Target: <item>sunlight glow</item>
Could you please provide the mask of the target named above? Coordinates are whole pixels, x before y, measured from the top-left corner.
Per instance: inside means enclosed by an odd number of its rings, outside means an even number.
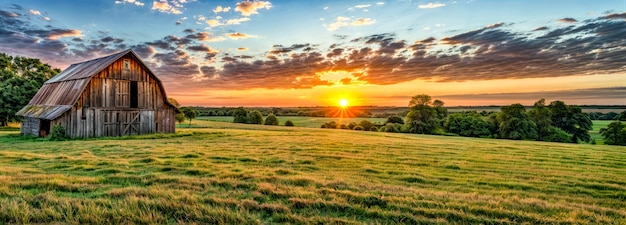
[[[349,102],[345,99],[343,98],[339,100],[339,105],[344,108],[347,107]]]

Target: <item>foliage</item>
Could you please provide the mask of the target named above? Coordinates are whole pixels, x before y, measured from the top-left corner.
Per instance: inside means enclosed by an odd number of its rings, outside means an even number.
[[[182,111],[176,114],[175,115],[175,119],[179,124],[179,125],[183,122],[184,122],[186,118],[185,119],[185,115]]]
[[[473,113],[455,113],[448,116],[446,121],[444,127],[448,132],[458,134],[461,136],[470,137],[481,137],[488,136],[491,134],[489,130],[489,125],[486,121],[481,118],[479,114]]]
[[[184,107],[179,110],[185,115],[183,116],[189,120],[189,126],[191,126],[191,123],[192,119],[196,118],[197,112],[193,109],[188,107]]]
[[[551,119],[552,114],[550,109],[545,105],[545,99],[540,99],[539,101],[535,102],[532,109],[527,113],[530,120],[534,122],[537,128],[537,139],[541,141],[542,140],[549,135],[556,134],[550,130],[554,130],[552,124],[552,117]],[[557,141],[560,142],[562,141]]]
[[[600,129],[600,134],[604,137],[604,141],[606,144],[613,145],[626,145],[626,125],[620,122],[612,122],[605,128]]]
[[[263,116],[260,111],[256,110],[255,110],[248,112],[247,117],[247,124],[263,124]]]
[[[385,122],[385,124],[390,123],[404,124],[404,121],[401,117],[397,116],[393,115],[395,116],[389,116]]]
[[[429,95],[421,94],[423,95],[419,95],[413,96],[409,103],[410,110],[406,118],[406,122],[409,126],[409,132],[413,133],[424,134],[434,134],[437,129],[441,125],[441,121],[444,119],[445,111],[443,107],[443,101],[435,100],[436,105],[433,107],[433,103]]]
[[[402,126],[402,124],[396,123],[386,123],[385,125],[380,127],[378,130],[380,132],[384,132],[397,133],[401,132]]]
[[[351,122],[348,124],[348,128],[352,130],[358,125],[356,122]]]
[[[354,127],[353,130],[360,131],[366,130],[363,128],[365,127],[363,127],[359,125],[358,125]]]
[[[564,102],[560,101],[554,101],[548,106],[552,114],[551,119],[553,124],[557,127],[572,135],[571,143],[578,143],[579,140],[585,142],[590,142],[590,137],[588,131],[592,129],[592,122],[588,115],[582,112],[580,108],[576,106],[567,106]]]
[[[236,123],[247,123],[248,120],[247,119],[248,112],[242,107],[238,107],[240,108],[235,109],[233,113],[233,118],[234,116],[233,122]]]
[[[542,141],[553,142],[569,143],[572,139],[572,135],[571,135],[557,127],[551,126],[541,139]]]
[[[291,120],[287,120],[286,122],[285,120],[285,126],[289,126],[293,127],[294,125],[294,124]]]
[[[50,141],[60,141],[67,140],[68,138],[65,127],[58,125],[54,125],[51,132],[48,137]]]
[[[625,110],[621,112],[615,119],[621,121],[626,121],[626,110]]]
[[[363,120],[358,123],[358,126],[361,126],[365,131],[369,131],[374,125],[371,121],[367,120]]]
[[[4,53],[0,53],[0,126],[7,126],[7,122],[18,121],[20,118],[14,114],[25,106],[41,87],[45,81],[59,73],[60,69],[53,69],[50,65],[42,63],[39,59],[28,58],[16,56],[17,57],[10,56]]]
[[[499,126],[499,137],[504,139],[525,140],[537,140],[537,129],[535,123],[529,119],[525,112],[525,107],[520,104],[513,104],[509,106],[501,106],[501,112],[497,115],[497,119]]]
[[[270,113],[266,118],[264,124],[265,125],[279,125],[279,121],[276,116],[272,113]]]

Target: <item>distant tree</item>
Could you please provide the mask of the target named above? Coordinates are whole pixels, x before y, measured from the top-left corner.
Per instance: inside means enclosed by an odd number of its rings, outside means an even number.
[[[250,124],[263,124],[263,116],[261,112],[257,110],[253,110],[253,111],[248,112],[247,117],[247,123]]]
[[[179,103],[176,99],[172,98],[167,98],[168,102],[175,106],[175,107],[180,108],[181,105]]]
[[[285,120],[285,126],[289,126],[293,127],[294,125],[294,124],[291,120],[287,120],[286,122]]]
[[[361,126],[357,125],[356,128],[355,126],[353,130],[362,131],[365,129]]]
[[[472,137],[477,137],[488,136],[491,134],[489,130],[489,125],[486,121],[481,118],[479,114],[473,113],[455,113],[448,116],[446,122],[444,123],[444,127],[448,132],[458,134],[461,136]]]
[[[605,128],[600,129],[599,133],[603,136],[605,144],[614,145],[626,145],[626,125],[620,122],[612,122]]]
[[[380,132],[385,132],[396,133],[400,132],[400,130],[402,126],[398,123],[386,123],[385,125],[380,127],[378,130]]]
[[[242,107],[238,107],[238,108],[234,110],[233,115],[234,119],[233,120],[234,123],[247,123],[247,118],[248,112]]]
[[[622,121],[626,121],[626,110],[624,111],[622,111],[616,118],[616,120]]]
[[[272,113],[270,113],[266,118],[264,124],[267,125],[279,125],[279,121],[276,116]]]
[[[572,138],[572,135],[571,135],[557,127],[551,126],[545,135],[542,140],[544,141],[551,142],[556,142],[567,143],[571,142]]]
[[[362,127],[364,129],[362,130],[368,131],[370,130],[373,125],[374,127],[374,125],[371,121],[365,120],[361,120],[363,121],[360,121],[358,125]]]
[[[183,122],[185,121],[185,114],[182,112],[178,113],[175,116],[176,121],[179,122],[179,125]]]
[[[502,106],[500,112],[497,117],[499,125],[499,137],[506,139],[523,140],[537,140],[537,129],[535,123],[527,117],[524,106],[520,104],[513,104],[509,106]]]
[[[421,94],[423,95],[419,95],[413,96],[409,104],[410,111],[407,115],[406,119],[406,123],[409,128],[409,132],[413,133],[428,134],[433,134],[440,124],[441,124],[440,119],[440,113],[443,113],[442,107],[444,102],[436,100],[438,108],[432,106],[433,104],[429,95]]]
[[[397,116],[389,116],[385,122],[385,124],[390,123],[404,124],[404,120],[401,117]]]
[[[28,58],[24,57],[13,57],[4,53],[0,53],[0,126],[5,126],[12,121],[19,121],[21,118],[14,114],[25,106],[47,80],[59,73],[60,69],[52,69],[50,65],[42,63],[39,59]]]
[[[184,107],[179,110],[185,115],[183,116],[189,120],[189,127],[191,127],[191,125],[192,119],[196,118],[197,112],[197,111],[191,108],[187,107]]]
[[[537,139],[541,141],[545,137],[549,135],[551,131],[555,131],[555,129],[552,129],[552,115],[551,111],[545,104],[545,99],[541,99],[535,102],[532,109],[527,112],[529,119],[533,121],[537,128]]]
[[[352,130],[358,125],[356,122],[352,122],[348,124],[348,128]]]
[[[588,114],[582,113],[582,111],[579,107],[575,106],[567,106],[564,102],[560,101],[554,101],[548,106],[552,114],[551,118],[553,125],[572,135],[572,143],[578,143],[579,140],[585,142],[589,142],[591,138],[588,132],[590,130],[592,130],[592,122]]]

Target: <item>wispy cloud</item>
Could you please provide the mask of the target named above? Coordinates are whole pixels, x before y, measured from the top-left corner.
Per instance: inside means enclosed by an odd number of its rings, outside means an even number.
[[[436,3],[431,2],[430,3],[418,5],[418,8],[423,9],[430,9],[435,8],[444,7],[446,4],[435,2]]]
[[[370,18],[360,18],[353,20],[347,17],[343,17],[339,16],[331,23],[325,26],[328,31],[334,31],[342,27],[351,26],[359,26],[370,25],[375,23],[375,20]]]
[[[41,15],[41,12],[37,10],[30,9],[29,12],[30,14],[35,15]]]
[[[218,6],[212,10],[212,11],[216,14],[224,12],[229,12],[231,8],[232,7],[226,7]]]
[[[257,36],[244,34],[242,33],[236,32],[234,33],[229,33],[224,35],[229,38],[235,40],[240,39],[244,39],[253,38]]]
[[[144,6],[144,3],[137,0],[117,0],[113,3],[118,4],[133,4],[137,6]]]
[[[270,2],[268,1],[244,1],[236,4],[236,6],[235,11],[239,12],[244,16],[249,16],[254,14],[258,14],[257,10],[262,9],[267,9],[269,10],[272,6]]]
[[[195,0],[155,0],[154,2],[153,0],[152,10],[156,10],[160,12],[171,14],[182,14],[182,9],[184,8],[184,4],[188,3]]]
[[[371,6],[371,4],[362,4],[354,6],[356,8],[367,8]]]
[[[579,22],[575,19],[573,18],[561,18],[563,19],[559,19],[558,22],[567,23],[574,23]]]

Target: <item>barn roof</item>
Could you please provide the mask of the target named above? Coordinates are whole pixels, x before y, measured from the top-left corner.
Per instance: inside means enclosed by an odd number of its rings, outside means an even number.
[[[72,108],[72,107],[80,97],[82,93],[89,83],[90,79],[97,74],[119,59],[129,54],[131,54],[151,74],[155,75],[140,59],[131,49],[129,49],[111,55],[70,65],[69,67],[44,83],[42,87],[29,102],[30,103],[15,114],[26,117],[32,117],[42,119],[52,120],[56,118]],[[156,76],[154,78],[157,82],[165,98],[167,98],[161,82]],[[163,99],[165,103],[175,108],[167,99]]]

